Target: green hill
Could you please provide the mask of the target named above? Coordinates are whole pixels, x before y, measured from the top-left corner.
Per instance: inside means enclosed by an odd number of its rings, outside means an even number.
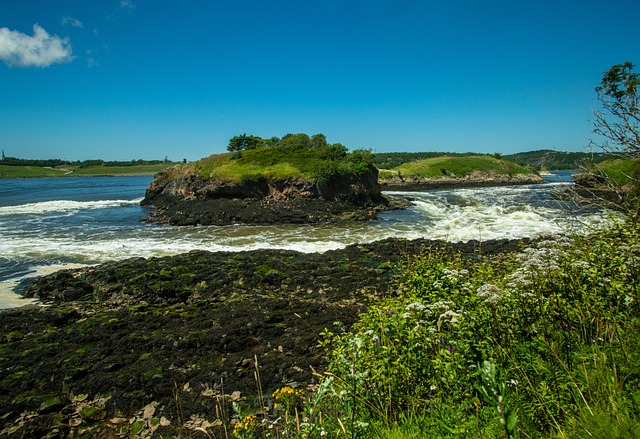
[[[569,152],[546,150],[537,150],[528,152],[512,154],[503,156],[504,159],[512,161],[521,165],[530,167],[537,170],[551,170],[578,169],[587,163],[598,163],[610,159],[611,156],[601,153],[573,152]]]
[[[474,173],[501,175],[534,174],[534,172],[530,169],[508,161],[495,158],[491,156],[477,155],[472,155],[468,156],[444,156],[409,162],[396,167],[390,171],[381,171],[380,176],[382,179],[394,176],[401,176],[404,178],[412,177],[432,179],[447,178],[447,177],[460,178],[469,176]]]

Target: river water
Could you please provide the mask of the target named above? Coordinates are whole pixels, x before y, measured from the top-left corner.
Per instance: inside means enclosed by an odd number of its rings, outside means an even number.
[[[139,220],[146,214],[140,202],[152,177],[95,177],[0,180],[0,309],[26,304],[12,291],[25,278],[46,274],[65,266],[93,264],[117,259],[171,255],[198,249],[213,251],[234,251],[268,248],[290,249],[305,252],[321,252],[359,242],[369,242],[389,237],[445,239],[451,241],[486,240],[498,238],[517,238],[562,233],[600,222],[603,214],[553,199],[552,193],[570,184],[570,173],[565,172],[546,177],[548,184],[486,188],[469,188],[412,192],[385,192],[387,196],[412,198],[415,206],[405,210],[382,213],[377,220],[342,224],[256,226],[248,225],[178,227],[145,223]]]

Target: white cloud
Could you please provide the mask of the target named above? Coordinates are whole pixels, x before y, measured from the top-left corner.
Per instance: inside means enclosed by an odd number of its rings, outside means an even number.
[[[31,67],[47,67],[56,63],[64,63],[73,61],[72,48],[67,38],[61,38],[56,35],[51,36],[49,33],[37,24],[33,25],[34,35],[30,36],[20,32],[10,30],[6,27],[0,28],[0,59],[10,66]]]
[[[84,26],[82,22],[79,20],[69,16],[67,16],[62,19],[62,24],[65,25],[70,24],[71,26],[83,29]]]

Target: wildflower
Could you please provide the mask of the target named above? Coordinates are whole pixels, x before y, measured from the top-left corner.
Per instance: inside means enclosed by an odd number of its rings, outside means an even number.
[[[461,317],[461,314],[450,310],[449,310],[439,316],[439,320],[443,320],[448,321],[451,323],[458,323],[458,317]]]
[[[483,299],[484,303],[491,305],[495,305],[499,303],[506,295],[504,291],[497,286],[493,284],[488,283],[481,286],[476,293],[479,298]]]
[[[420,312],[423,311],[428,308],[423,304],[419,302],[415,302],[408,304],[405,309],[408,311],[416,311]]]
[[[283,408],[285,413],[291,412],[294,408],[298,406],[302,399],[304,395],[304,391],[301,389],[296,389],[286,386],[276,390],[272,394],[272,396],[275,400],[274,408]]]
[[[244,437],[245,434],[249,435],[258,425],[258,421],[256,415],[248,415],[250,416],[245,416],[242,420],[236,423],[233,430],[233,434],[240,437]]]
[[[580,261],[576,261],[571,264],[571,267],[578,270],[588,270],[591,266],[587,261],[579,260]]]

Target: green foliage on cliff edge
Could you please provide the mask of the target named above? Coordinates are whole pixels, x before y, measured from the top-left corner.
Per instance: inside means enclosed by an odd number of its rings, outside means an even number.
[[[372,169],[373,157],[369,151],[358,150],[348,154],[345,147],[340,148],[335,145],[328,145],[320,149],[310,148],[264,147],[210,156],[197,162],[182,165],[172,170],[175,175],[193,173],[204,179],[233,182],[238,183],[263,179],[278,180],[301,178],[316,182],[333,178],[345,176],[349,174],[362,175]]]
[[[464,177],[474,172],[492,173],[501,175],[532,174],[532,170],[508,161],[502,160],[489,156],[478,156],[446,156],[427,159],[406,163],[395,168],[393,170],[405,177],[433,178],[452,177]]]

